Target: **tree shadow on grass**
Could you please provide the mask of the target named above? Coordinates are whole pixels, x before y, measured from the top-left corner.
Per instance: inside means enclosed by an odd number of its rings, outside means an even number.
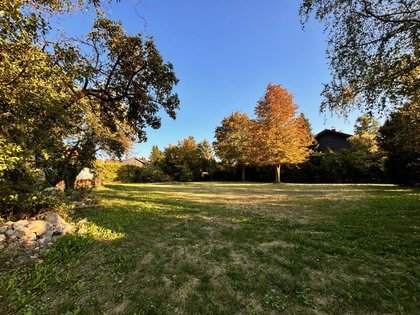
[[[112,191],[115,186],[111,185],[108,190],[98,192],[103,201],[104,206],[77,210],[76,217],[86,217],[90,223],[88,234],[62,237],[44,257],[41,264],[5,274],[0,282],[3,299],[0,303],[0,312],[5,313],[12,309],[23,312],[25,308],[48,314],[79,312],[83,314],[143,312],[153,314],[172,314],[177,309],[187,313],[271,313],[275,312],[310,313],[316,310],[326,313],[359,312],[388,313],[397,312],[400,306],[409,312],[415,310],[415,303],[410,301],[416,289],[403,284],[406,280],[411,285],[416,278],[412,271],[415,261],[413,257],[418,251],[413,238],[402,233],[416,217],[414,197],[404,203],[405,207],[397,210],[384,198],[375,215],[372,204],[352,211],[329,210],[329,216],[306,222],[289,219],[279,219],[245,211],[231,211],[216,200],[206,203],[170,199],[156,193],[147,186],[144,190],[153,197],[142,196],[143,189]],[[322,213],[326,200],[309,200],[314,212]],[[395,303],[388,291],[398,298],[400,302]],[[355,197],[353,205],[363,201]],[[136,191],[134,195],[120,195]]]

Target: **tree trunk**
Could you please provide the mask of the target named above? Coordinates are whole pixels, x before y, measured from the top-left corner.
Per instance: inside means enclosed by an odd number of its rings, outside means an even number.
[[[245,165],[242,165],[241,180],[244,181],[246,180],[245,171]]]
[[[63,178],[65,185],[65,191],[69,191],[75,189],[75,185],[77,176],[79,172],[78,173],[77,169],[71,168],[72,169],[67,168],[64,173],[64,178]]]
[[[45,177],[46,182],[51,186],[56,186],[62,179],[58,176],[52,172],[50,172],[44,171]]]
[[[281,165],[279,164],[275,166],[275,172],[276,176],[275,177],[275,181],[276,183],[280,183],[280,171]]]

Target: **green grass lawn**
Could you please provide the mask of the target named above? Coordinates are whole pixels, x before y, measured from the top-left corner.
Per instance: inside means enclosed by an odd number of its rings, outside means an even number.
[[[108,185],[96,191],[101,207],[83,209],[77,213],[75,219],[88,218],[88,234],[62,237],[49,251],[44,253],[42,262],[16,269],[1,266],[0,287],[0,314],[17,313],[36,314],[329,314],[369,314],[399,313],[418,314],[420,309],[420,191],[389,185],[313,185],[230,183],[189,183],[183,184]]]

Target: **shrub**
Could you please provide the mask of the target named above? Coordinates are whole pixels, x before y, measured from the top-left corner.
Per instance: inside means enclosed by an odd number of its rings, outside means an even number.
[[[141,177],[140,173],[142,168],[137,166],[131,165],[123,165],[118,169],[117,174],[117,180],[118,180],[125,183],[133,183],[138,182],[137,179]]]
[[[46,210],[51,209],[61,203],[61,199],[56,195],[44,190],[46,184],[41,171],[31,169],[26,163],[19,163],[16,168],[3,172],[3,175],[0,181],[0,216],[9,218],[16,217],[21,217],[27,215],[34,215],[38,213],[42,210]]]
[[[96,160],[98,161],[95,161],[94,168],[95,178],[102,181],[103,182],[112,182],[117,180],[118,176],[118,173],[119,169],[123,166],[119,163],[115,162],[104,162],[100,160]]]
[[[146,183],[159,182],[166,182],[171,181],[171,177],[163,172],[161,169],[153,165],[149,164],[150,165],[146,165],[142,168],[136,173],[137,177],[135,178],[135,182],[142,182]]]
[[[150,164],[143,167],[141,167],[130,165],[124,165],[120,167],[118,171],[118,175],[117,179],[123,182],[130,183],[143,183],[162,182],[166,182],[171,181],[171,177],[163,172],[161,169],[153,165]]]

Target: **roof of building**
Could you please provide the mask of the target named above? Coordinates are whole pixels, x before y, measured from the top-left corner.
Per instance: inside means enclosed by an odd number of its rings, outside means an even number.
[[[138,163],[147,164],[148,162],[146,159],[133,157],[124,160],[112,159],[105,159],[104,163],[118,163],[125,164],[134,163]]]
[[[350,134],[345,133],[338,131],[337,131],[334,129],[324,129],[313,137],[318,138],[320,136],[330,133],[330,134],[334,134],[340,136],[345,137],[347,138],[353,136]]]
[[[143,164],[147,164],[147,161],[146,160],[141,158],[137,158],[133,157],[134,158],[129,158],[125,160],[122,160],[121,163],[124,164],[139,163]]]

